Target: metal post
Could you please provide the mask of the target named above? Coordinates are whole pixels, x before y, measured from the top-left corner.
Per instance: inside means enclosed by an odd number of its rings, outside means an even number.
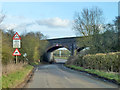
[[[16,56],[16,65],[17,63],[17,54]]]

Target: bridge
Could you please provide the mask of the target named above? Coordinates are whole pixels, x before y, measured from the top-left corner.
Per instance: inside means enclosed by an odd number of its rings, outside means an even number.
[[[77,42],[78,39],[80,39],[78,38],[83,39],[83,37],[67,37],[65,38],[60,38],[52,39],[48,39],[46,40],[50,43],[49,44],[45,53],[46,60],[45,58],[45,60],[50,62],[52,59],[52,52],[60,48],[63,48],[64,47],[68,49],[71,53],[71,55],[74,55],[76,49],[77,53],[78,52],[82,50],[83,49],[85,48],[83,47],[78,47]]]

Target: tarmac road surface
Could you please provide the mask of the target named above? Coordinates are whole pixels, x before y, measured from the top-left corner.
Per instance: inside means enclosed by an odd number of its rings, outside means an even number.
[[[37,68],[32,79],[30,83],[28,83],[27,88],[118,88],[118,86],[112,83],[106,82],[108,81],[101,80],[92,76],[88,74],[72,70],[67,68],[62,64],[50,64],[48,65],[44,65],[37,67]]]

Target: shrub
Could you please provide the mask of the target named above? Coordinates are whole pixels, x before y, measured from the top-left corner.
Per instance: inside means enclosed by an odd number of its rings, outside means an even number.
[[[103,54],[105,53],[92,54],[84,55],[86,56],[81,56],[79,55],[75,61],[76,65],[79,66],[83,67],[87,69],[87,68],[90,69],[95,69],[107,71],[110,72],[108,71],[114,72],[118,72],[119,70],[119,58],[120,52],[111,52],[113,53],[109,53]]]

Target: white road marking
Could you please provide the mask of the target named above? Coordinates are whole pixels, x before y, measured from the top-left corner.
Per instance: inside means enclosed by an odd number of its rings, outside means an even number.
[[[36,71],[38,71],[38,67],[37,66]]]
[[[63,77],[71,83],[73,82],[67,77]]]

